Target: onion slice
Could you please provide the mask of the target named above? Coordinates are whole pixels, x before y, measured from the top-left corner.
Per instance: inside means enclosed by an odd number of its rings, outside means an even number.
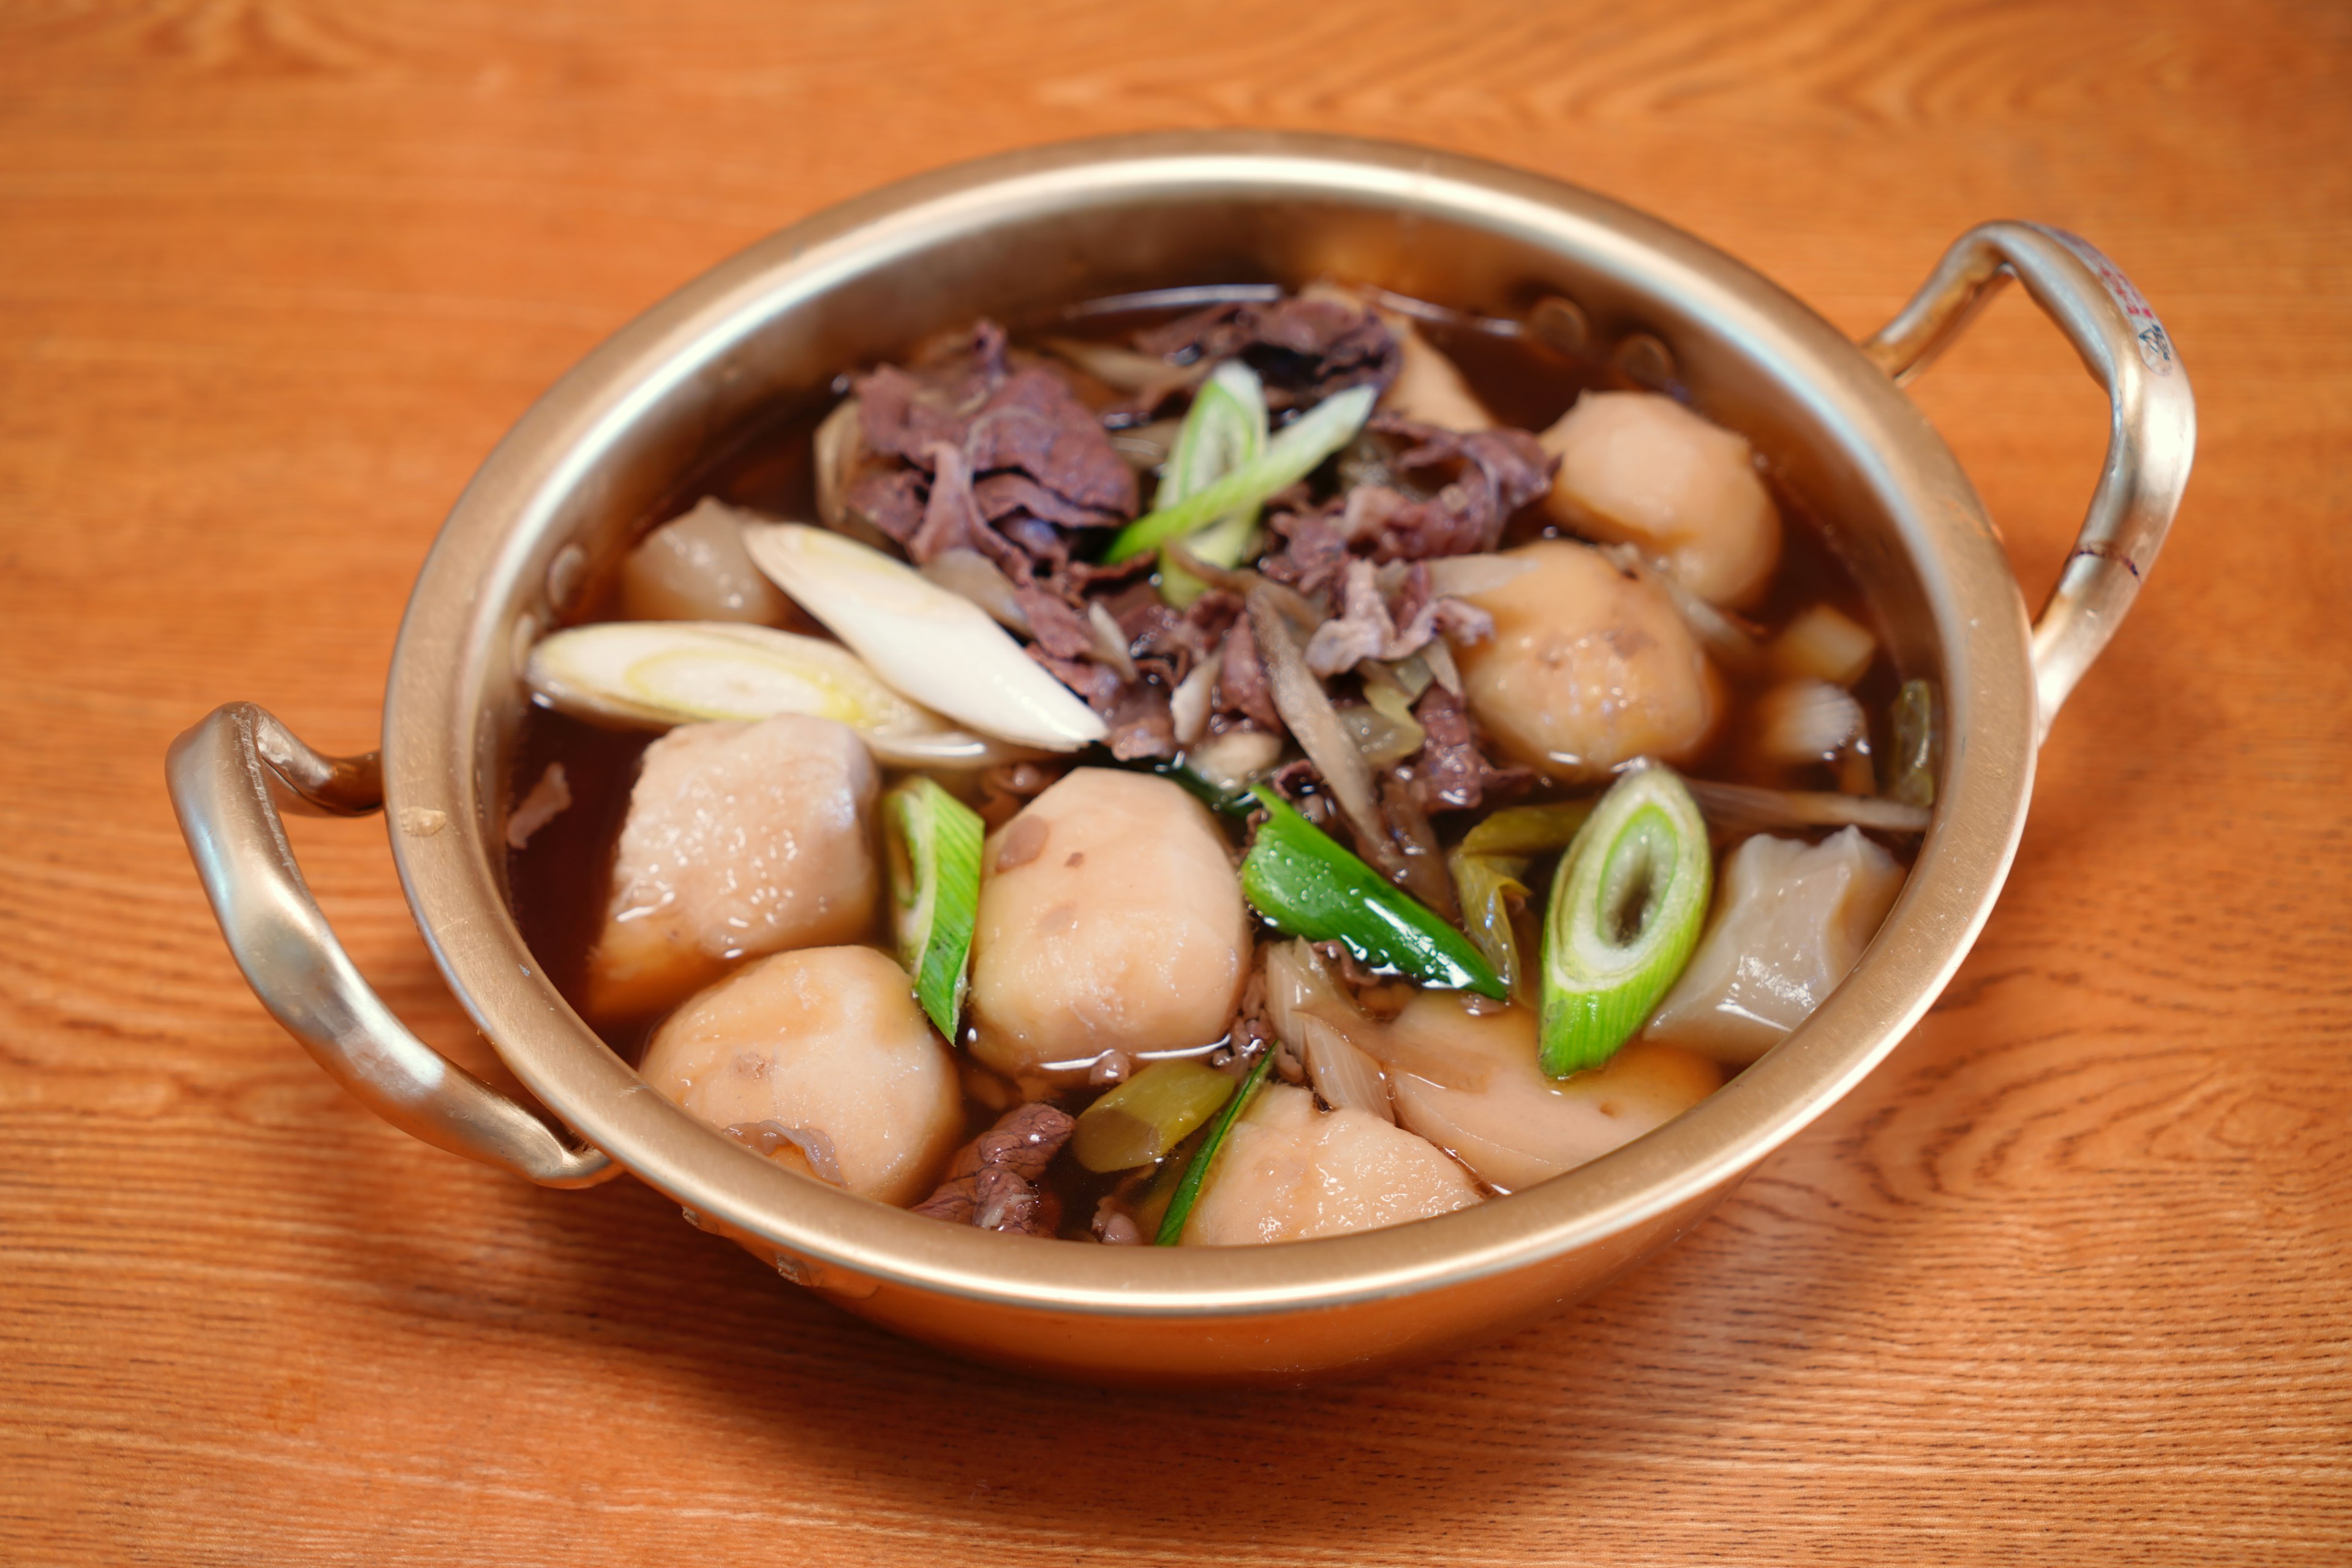
[[[1927,807],[1893,799],[1824,792],[1794,792],[1692,779],[1686,786],[1709,820],[1719,829],[1736,832],[1747,829],[1851,826],[1889,833],[1922,833],[1929,825],[1931,814]]]
[[[524,677],[538,703],[607,727],[662,729],[691,721],[756,721],[791,712],[834,719],[856,729],[880,762],[898,766],[981,767],[1018,759],[1019,751],[960,730],[891,689],[849,650],[831,642],[740,622],[618,622],[568,628],[543,638],[532,650]]]
[[[1396,1116],[1381,1069],[1370,1057],[1351,1043],[1333,1025],[1309,1013],[1297,1018],[1297,1046],[1316,1093],[1335,1110],[1351,1109],[1364,1110],[1393,1124]]]
[[[1538,1050],[1543,1073],[1555,1079],[1603,1065],[1641,1026],[1685,967],[1699,938],[1712,893],[1713,868],[1706,826],[1691,793],[1673,769],[1654,765],[1620,776],[1579,831],[1556,878],[1544,929]]]
[[[988,735],[1051,751],[1070,752],[1106,737],[1108,727],[1079,698],[1028,656],[1020,644],[973,602],[932,583],[908,565],[843,536],[803,524],[776,523],[747,526],[743,542],[755,564],[845,643],[893,689]]]

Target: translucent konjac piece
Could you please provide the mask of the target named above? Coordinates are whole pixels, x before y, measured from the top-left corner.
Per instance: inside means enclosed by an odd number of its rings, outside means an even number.
[[[787,714],[754,724],[701,723],[678,726],[648,747],[620,836],[606,920],[587,967],[587,1010],[606,1020],[645,1016],[676,1004],[745,956],[862,940],[874,932],[879,895],[874,831],[877,770],[856,733],[837,721]]]
[[[1667,571],[1696,595],[1719,605],[1743,608],[1763,594],[1780,557],[1781,520],[1757,471],[1748,442],[1660,394],[1589,392],[1538,439],[1561,462],[1547,503],[1557,517],[1588,537],[1633,543],[1662,559]]]
[[[1233,1125],[1181,1236],[1183,1245],[1233,1246],[1291,1241],[1391,1226],[1451,1212],[1481,1202],[1482,1194],[1467,1172],[1428,1142],[1362,1110],[1322,1111],[1304,1089],[1272,1084]]]
[[[863,1195],[902,1206],[925,1194],[964,1131],[955,1063],[914,1002],[907,975],[883,953],[865,947],[827,947],[782,953],[751,963],[690,1001],[656,1029],[639,1071],[647,1083],[714,1128],[788,1130],[801,1140],[767,1139],[787,1163],[806,1171],[812,1144],[834,1169],[814,1171]]]
[[[1683,976],[1652,1017],[1644,1037],[1686,1047],[1734,1066],[1752,1062],[1805,1020],[1850,972],[1887,913],[1904,880],[1903,869],[1886,851],[1852,826],[1818,844],[1759,835],[1748,839],[1723,861],[1714,917]]]
[[[1500,560],[1526,562],[1528,569],[1467,598],[1495,617],[1494,636],[1456,651],[1471,705],[1502,749],[1517,761],[1556,773],[1597,774],[1642,755],[1675,763],[1698,752],[1713,731],[1724,706],[1721,681],[1684,618],[1659,590],[1621,571],[1588,544],[1547,540],[1504,553]]]
[[[983,855],[971,994],[977,1054],[992,1067],[1017,1076],[1053,1064],[1085,1063],[1112,1049],[1133,1055],[1208,1044],[1226,1034],[1246,973],[1252,933],[1226,841],[1203,806],[1179,785],[1150,774],[1079,768],[1046,790],[988,840]]]
[[[1400,1119],[1405,1126],[1459,1158],[1484,1180],[1501,1189],[1517,1191],[1591,1161],[1672,1120],[1719,1087],[1723,1076],[1714,1061],[1674,1047],[1635,1041],[1622,1048],[1602,1068],[1554,1080],[1538,1067],[1537,1015],[1522,1005],[1474,1015],[1454,995],[1426,994],[1413,1000],[1373,1044],[1387,1052],[1390,1082]]]

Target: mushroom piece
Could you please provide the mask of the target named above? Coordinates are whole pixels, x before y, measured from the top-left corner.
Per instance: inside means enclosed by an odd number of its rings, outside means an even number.
[[[1750,605],[1766,588],[1780,556],[1782,523],[1759,475],[1748,442],[1663,395],[1644,392],[1589,392],[1538,439],[1561,462],[1547,503],[1557,519],[1585,535],[1609,542],[1629,542],[1661,559],[1668,572],[1699,596],[1726,608]]]
[[[1642,755],[1679,762],[1702,750],[1725,706],[1721,680],[1684,618],[1657,588],[1619,569],[1589,544],[1546,540],[1506,552],[1496,560],[1527,564],[1517,575],[1464,597],[1494,617],[1494,636],[1455,650],[1469,702],[1501,748],[1515,760],[1547,772],[1592,777]]]
[[[688,512],[654,530],[624,558],[619,580],[622,617],[630,620],[721,621],[783,626],[794,619],[792,606],[782,593],[753,564],[742,543],[741,527],[750,515],[708,497]]]
[[[1180,1239],[1184,1245],[1233,1246],[1292,1241],[1397,1225],[1464,1208],[1483,1201],[1478,1186],[1461,1166],[1424,1140],[1360,1109],[1320,1112],[1307,1089],[1271,1084],[1234,1123],[1214,1160]]]
[[[1507,1192],[1530,1186],[1604,1154],[1673,1119],[1718,1088],[1723,1075],[1713,1061],[1675,1047],[1637,1041],[1622,1048],[1602,1068],[1554,1080],[1538,1068],[1538,1016],[1523,1005],[1474,1015],[1451,994],[1426,992],[1363,1043],[1383,1058],[1399,1119],[1404,1126],[1454,1154],[1486,1183]]]
[[[803,715],[784,715],[755,723],[697,723],[679,726],[648,746],[620,832],[606,920],[588,963],[585,1002],[591,1015],[609,1022],[647,1016],[674,1005],[748,956],[856,941],[871,934],[879,898],[874,826],[877,774],[866,747],[845,723]]]
[[[1688,966],[1647,1025],[1645,1038],[1674,1043],[1737,1067],[1754,1061],[1805,1020],[1845,978],[1881,924],[1903,883],[1904,872],[1889,853],[1850,826],[1819,844],[1760,835],[1749,837],[1724,860],[1715,915]]]
[[[1252,934],[1238,879],[1224,839],[1203,806],[1176,784],[1150,774],[1078,768],[1041,794],[985,843],[977,912],[971,995],[974,1052],[985,1064],[1013,1076],[1058,1069],[1082,1079],[1089,1064],[1112,1050],[1130,1056],[1210,1044],[1225,1035],[1247,973]]]
[[[913,1001],[906,974],[884,954],[865,947],[828,947],[776,954],[748,965],[681,1007],[655,1032],[639,1071],[645,1081],[688,1112],[786,1164],[881,1202],[903,1205],[922,1196],[961,1137],[963,1125],[954,1060]]]

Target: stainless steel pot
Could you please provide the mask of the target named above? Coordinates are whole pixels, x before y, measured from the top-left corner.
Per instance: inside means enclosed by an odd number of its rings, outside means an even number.
[[[225,706],[177,741],[167,768],[183,829],[230,947],[262,1002],[341,1082],[388,1120],[435,1144],[554,1186],[587,1185],[626,1168],[798,1282],[885,1326],[971,1356],[1089,1380],[1168,1382],[1362,1370],[1522,1324],[1589,1293],[1692,1227],[1755,1165],[1853,1087],[1921,1017],[1964,957],[2000,889],[2024,821],[2040,736],[2131,601],[2175,511],[2193,449],[2193,403],[2171,344],[2138,291],[2081,239],[2034,224],[1990,223],[1962,236],[1909,307],[1860,346],[1744,265],[1643,214],[1559,182],[1407,146],[1297,134],[1183,133],[1091,142],[1013,153],[911,180],[806,219],[719,267],[627,326],[556,384],[494,451],[450,515],[418,578],[392,663],[381,754],[324,759],[254,706]],[[1254,279],[1301,284],[1326,273],[1504,317],[1553,296],[1553,320],[1670,366],[1706,415],[1745,433],[1824,517],[1893,629],[1897,660],[1946,692],[1937,806],[1912,877],[1855,973],[1802,1028],[1697,1109],[1605,1158],[1505,1201],[1390,1230],[1258,1249],[1161,1249],[1031,1243],[918,1218],[800,1178],[734,1144],[646,1087],[547,983],[508,912],[501,829],[525,653],[665,490],[768,403],[983,311],[1004,316],[1133,289]],[[1948,450],[1900,390],[2008,276],[2019,277],[2113,397],[2110,452],[2078,544],[2040,619],[2031,621],[1979,502]],[[364,985],[308,893],[278,820],[280,807],[350,815],[384,808],[405,893],[444,974],[480,1029],[561,1126],[477,1081],[412,1036]]]

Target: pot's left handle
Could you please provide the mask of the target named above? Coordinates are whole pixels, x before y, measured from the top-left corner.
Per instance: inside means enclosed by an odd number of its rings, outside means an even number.
[[[234,957],[263,1005],[342,1086],[384,1120],[428,1143],[555,1187],[585,1187],[619,1170],[602,1151],[575,1145],[539,1116],[443,1057],[402,1025],[358,973],[306,886],[280,820],[280,808],[315,815],[358,816],[382,809],[379,757],[329,758],[310,749],[258,705],[226,704],[173,742],[165,765],[172,800],[201,880]]]

